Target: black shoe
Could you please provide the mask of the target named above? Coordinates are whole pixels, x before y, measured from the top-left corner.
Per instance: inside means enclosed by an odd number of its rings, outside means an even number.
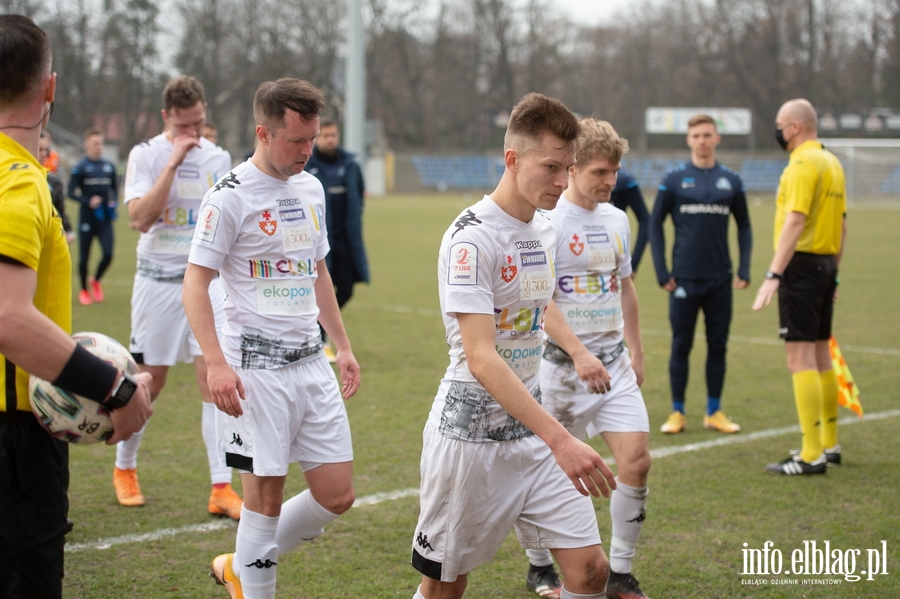
[[[65,534],[69,533],[73,530],[74,526],[74,522],[70,519],[67,518],[66,523],[65,530]]]
[[[559,599],[562,585],[558,576],[552,564],[548,566],[538,566],[530,565],[526,580],[526,584],[528,589],[535,592],[539,596],[546,599]]]
[[[826,460],[828,466],[841,466],[841,446],[838,444],[831,448],[824,449]],[[789,451],[791,456],[799,456],[802,450],[794,449]]]
[[[608,599],[649,599],[640,588],[637,580],[629,573],[620,574],[610,570],[606,593]]]
[[[825,474],[827,470],[827,461],[824,454],[811,463],[803,462],[799,456],[791,456],[778,463],[770,464],[765,467],[766,471],[775,474],[792,476],[794,475]]]

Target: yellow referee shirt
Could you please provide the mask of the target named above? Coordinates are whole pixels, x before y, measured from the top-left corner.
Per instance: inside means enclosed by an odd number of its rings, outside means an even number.
[[[0,256],[17,261],[37,272],[37,285],[33,301],[36,308],[67,332],[71,333],[71,261],[61,219],[53,207],[46,178],[46,171],[32,154],[7,135],[0,133]],[[0,411],[22,410],[30,411],[27,393],[29,375],[0,354]]]
[[[804,226],[795,251],[824,255],[836,255],[840,249],[842,236],[842,223],[846,210],[845,179],[843,169],[838,159],[817,140],[811,140],[803,143],[791,152],[788,166],[784,170],[780,180],[777,194],[774,239],[776,249],[786,216],[789,212],[800,212],[807,216]]]

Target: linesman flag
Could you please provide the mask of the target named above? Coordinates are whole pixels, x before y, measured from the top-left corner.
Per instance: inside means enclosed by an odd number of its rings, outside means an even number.
[[[851,410],[863,419],[863,409],[860,400],[859,390],[856,384],[834,336],[829,339],[829,347],[832,363],[837,376],[839,388],[838,404]]]

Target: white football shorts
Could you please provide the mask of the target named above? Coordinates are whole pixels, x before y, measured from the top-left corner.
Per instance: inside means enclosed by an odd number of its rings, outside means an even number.
[[[324,463],[338,463],[352,461],[353,457],[349,420],[335,375],[323,353],[319,353],[308,359],[277,369],[235,369],[244,386],[246,399],[242,403],[243,413],[238,419],[217,410],[217,429],[219,433],[219,454],[226,459],[222,464],[261,476],[285,476],[290,462],[298,462],[305,471]]]
[[[592,498],[580,494],[555,460],[548,446],[537,435],[509,441],[477,443],[447,438],[441,435],[435,425],[429,423],[425,426],[421,463],[420,514],[412,545],[412,564],[421,573],[434,579],[449,582],[491,560],[514,527],[522,548],[578,548],[601,544]]]
[[[190,328],[182,301],[183,284],[179,282],[161,282],[136,273],[134,283],[131,304],[131,326],[130,351],[140,363],[150,366],[173,366],[178,363],[192,363],[195,357],[203,355],[199,345]],[[209,294],[213,308],[217,331],[221,331],[225,316],[225,293],[218,277],[209,284]]]
[[[649,432],[649,420],[646,406],[627,352],[623,353],[607,367],[611,380],[611,389],[604,394],[590,393],[579,378],[574,367],[560,366],[543,359],[540,370],[540,383],[543,406],[578,439],[596,436],[604,432]]]

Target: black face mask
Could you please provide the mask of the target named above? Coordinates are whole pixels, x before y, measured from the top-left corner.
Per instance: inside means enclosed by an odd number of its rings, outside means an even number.
[[[776,129],[775,138],[781,148],[786,151],[788,150],[788,141],[784,137],[782,129]]]

